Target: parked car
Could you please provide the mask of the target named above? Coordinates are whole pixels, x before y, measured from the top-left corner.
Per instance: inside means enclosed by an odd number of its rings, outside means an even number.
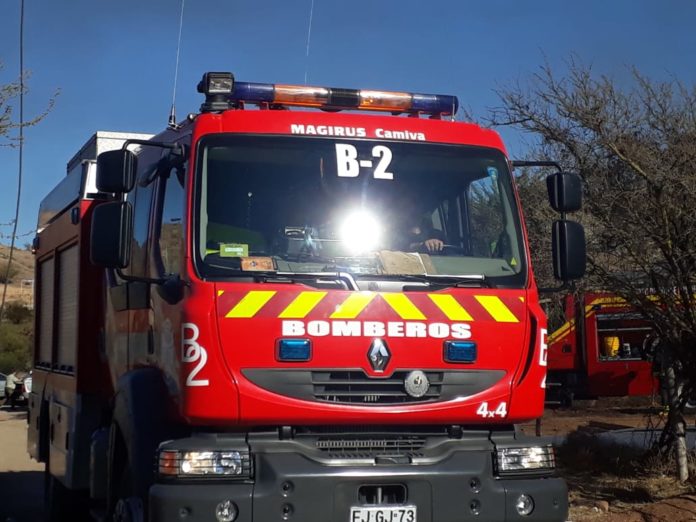
[[[5,397],[5,390],[7,381],[7,377],[4,373],[0,373],[0,399]]]
[[[31,371],[29,371],[28,375],[24,378],[23,387],[23,394],[24,398],[27,402],[28,403],[29,398],[32,388],[32,384],[33,380]]]

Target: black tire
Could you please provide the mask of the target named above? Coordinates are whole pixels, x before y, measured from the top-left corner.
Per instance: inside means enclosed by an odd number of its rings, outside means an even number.
[[[696,392],[693,392],[690,398],[686,402],[684,406],[684,412],[692,413],[696,411]],[[660,381],[660,396],[663,406],[669,406],[669,401],[668,392]],[[678,385],[677,393],[680,397],[682,392],[683,384]]]
[[[81,492],[68,489],[55,477],[51,474],[47,463],[44,475],[44,520],[47,522],[84,522],[92,520],[89,511],[89,503],[86,493]]]
[[[132,483],[130,466],[126,466],[123,471],[117,493],[114,495],[115,499],[115,503],[113,513],[111,513],[111,522],[145,522],[145,517],[144,513],[145,509],[143,499],[132,494]]]
[[[686,402],[684,407],[684,411],[687,412],[691,413],[695,411],[696,411],[696,392],[692,392],[691,396],[689,398]]]
[[[110,434],[109,448],[110,468],[110,475],[111,481],[109,485],[108,500],[108,513],[107,520],[114,522],[143,522],[145,507],[143,500],[134,493],[131,467],[128,463],[128,455],[126,447],[119,429],[116,425],[112,423]]]
[[[566,391],[562,391],[560,395],[561,399],[560,400],[562,408],[569,409],[573,408],[574,395],[573,391],[568,390]]]

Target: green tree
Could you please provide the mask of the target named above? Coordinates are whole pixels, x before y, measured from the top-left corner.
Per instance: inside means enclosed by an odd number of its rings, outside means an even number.
[[[538,154],[559,160],[566,169],[579,172],[584,180],[586,204],[582,219],[585,225],[588,242],[589,285],[617,293],[652,323],[659,335],[659,355],[671,376],[669,419],[662,440],[662,451],[674,450],[677,456],[679,479],[685,481],[688,477],[683,409],[687,399],[694,393],[696,372],[696,212],[696,90],[677,81],[655,82],[634,70],[632,87],[621,89],[611,77],[594,75],[591,68],[570,60],[566,75],[556,75],[547,64],[525,84],[518,84],[500,91],[501,106],[492,110],[488,122],[493,125],[513,126],[533,134],[538,140]]]
[[[31,359],[31,349],[33,342],[33,325],[30,323],[14,324],[8,323],[4,323],[0,325],[0,372],[7,374],[18,369],[24,369],[29,367]]]
[[[30,308],[19,302],[9,302],[5,308],[4,312],[6,320],[13,324],[19,325],[25,323],[30,324],[33,318],[33,312]]]
[[[16,274],[17,270],[15,266],[11,266],[8,260],[0,261],[0,284],[9,283]]]

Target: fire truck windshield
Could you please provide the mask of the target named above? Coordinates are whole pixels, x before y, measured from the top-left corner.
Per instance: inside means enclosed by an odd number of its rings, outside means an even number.
[[[370,141],[365,139],[310,137],[227,135],[204,136],[199,146],[196,181],[196,257],[199,273],[205,277],[234,277],[256,271],[292,273],[347,272],[358,277],[423,275],[482,276],[495,286],[522,286],[526,280],[526,264],[519,219],[506,160],[501,151],[479,147],[413,142]]]

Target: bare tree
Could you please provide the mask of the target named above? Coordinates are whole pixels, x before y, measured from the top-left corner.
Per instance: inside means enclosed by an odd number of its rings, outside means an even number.
[[[0,146],[16,146],[22,143],[23,129],[37,124],[50,112],[53,107],[57,93],[50,99],[46,108],[43,112],[28,120],[24,120],[22,116],[17,123],[14,118],[13,112],[14,106],[13,101],[16,97],[20,99],[20,115],[22,115],[22,95],[27,91],[25,82],[29,75],[27,71],[22,70],[21,76],[18,80],[0,86]],[[4,313],[9,275],[12,269],[14,246],[18,221],[20,196],[21,192],[21,158],[20,160],[20,173],[18,177],[17,196],[17,203],[14,214],[14,218],[11,222],[12,230],[10,237],[10,251],[3,279],[3,288],[0,300],[0,323],[4,317]],[[0,71],[3,65],[0,61]],[[15,136],[16,130],[20,132]],[[20,159],[22,149],[20,147]],[[20,66],[22,61],[20,58]]]
[[[582,217],[588,240],[589,282],[595,286],[618,294],[653,324],[659,338],[656,355],[664,365],[670,409],[666,428],[661,439],[660,452],[676,451],[679,477],[684,482],[688,477],[683,409],[687,400],[696,390],[696,175],[696,90],[677,81],[655,82],[633,69],[631,88],[620,89],[611,77],[594,75],[591,68],[571,59],[566,76],[555,75],[547,64],[524,85],[518,84],[500,91],[501,106],[491,110],[488,124],[514,126],[538,136],[539,152],[560,161],[566,169],[579,172],[585,183],[585,209]]]
[[[6,84],[0,85],[0,146],[16,146],[19,142],[18,137],[13,133],[19,129],[20,124],[14,117],[14,99],[18,98],[22,89],[22,83],[19,79]],[[26,128],[37,124],[53,109],[57,93],[50,98],[46,107],[39,115],[33,117],[29,120],[22,123],[22,126]],[[24,83],[29,78],[30,74],[28,71],[24,73]],[[0,72],[3,68],[3,64],[0,61]]]

